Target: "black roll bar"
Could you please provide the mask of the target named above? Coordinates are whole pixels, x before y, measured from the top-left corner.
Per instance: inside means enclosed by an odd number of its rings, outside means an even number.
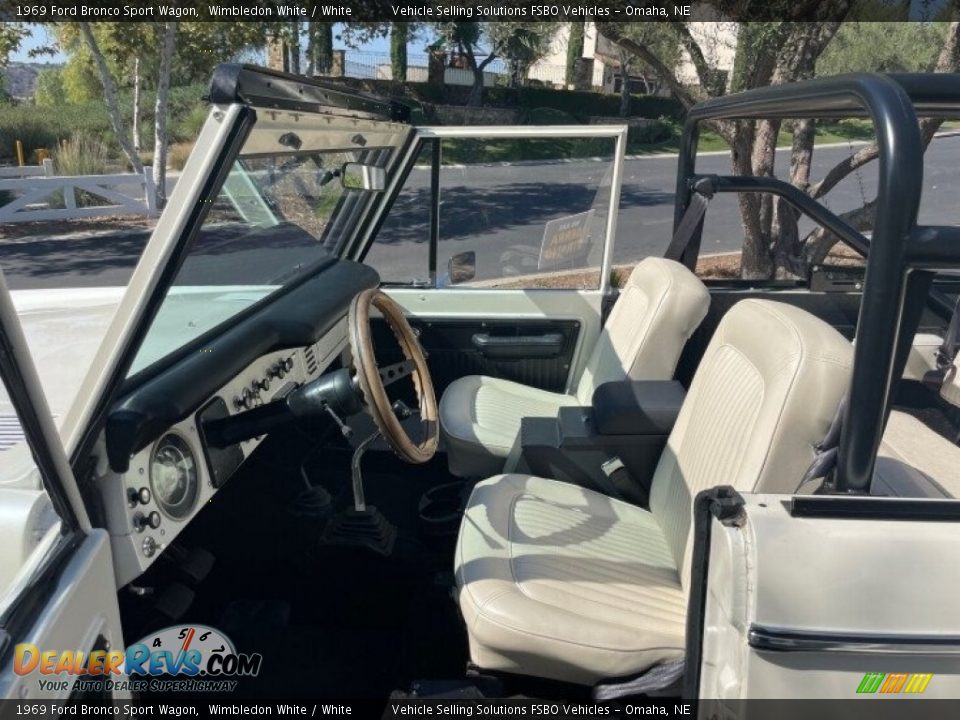
[[[908,93],[914,92],[925,115],[960,112],[960,79],[950,76],[851,74],[786,85],[761,88],[709,100],[693,107],[687,115],[678,163],[675,227],[686,210],[696,175],[696,149],[700,122],[730,119],[786,119],[864,116],[873,120],[879,152],[878,199],[873,232],[870,241],[818,203],[779,180],[754,177],[722,178],[717,191],[770,192],[781,196],[858,249],[868,249],[866,274],[854,352],[854,370],[844,414],[834,484],[838,492],[869,492],[877,452],[884,429],[897,366],[902,366],[906,347],[900,336],[914,334],[919,313],[904,313],[908,295],[916,296],[917,282],[907,283],[911,268],[934,264],[942,266],[960,264],[960,246],[949,247],[959,234],[955,229],[916,227],[923,175],[923,148],[913,101]],[[689,246],[695,260],[701,238],[695,237]]]

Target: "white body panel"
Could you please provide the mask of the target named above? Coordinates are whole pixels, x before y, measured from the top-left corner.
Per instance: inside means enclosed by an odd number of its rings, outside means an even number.
[[[960,638],[960,617],[955,600],[960,592],[960,566],[952,560],[960,551],[960,533],[955,522],[935,521],[791,517],[788,498],[781,496],[747,495],[743,527],[712,524],[700,689],[701,698],[730,701],[762,698],[853,699],[866,673],[933,673],[921,698],[960,698],[960,644],[948,642]],[[809,650],[762,650],[750,633],[763,630],[825,638],[841,636],[860,640]],[[947,642],[937,647],[897,642],[904,639]]]

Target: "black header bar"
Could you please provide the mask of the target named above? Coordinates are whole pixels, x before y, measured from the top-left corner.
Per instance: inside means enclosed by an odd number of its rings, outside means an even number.
[[[436,22],[470,20],[495,21],[595,21],[616,23],[663,21],[817,21],[818,2],[745,2],[738,0],[712,0],[694,3],[686,0],[591,0],[584,2],[529,0],[37,0],[0,0],[0,21],[13,22],[103,21],[122,22],[206,21],[215,22],[270,22],[293,21],[338,22],[379,21]],[[912,20],[925,21],[939,18],[948,0],[930,0],[910,16]],[[889,8],[900,7],[894,0],[881,0],[857,15],[860,20],[870,20],[869,14],[874,11],[879,19],[890,20]]]

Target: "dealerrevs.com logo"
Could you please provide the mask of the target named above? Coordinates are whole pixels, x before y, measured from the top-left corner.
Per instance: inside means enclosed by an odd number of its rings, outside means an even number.
[[[856,690],[857,694],[923,694],[933,677],[933,673],[905,673],[901,672],[893,673],[872,672],[865,674]]]
[[[67,650],[41,649],[31,644],[16,645],[13,669],[20,675],[39,674],[44,687],[57,690],[62,682],[64,688],[71,686],[79,675],[91,680],[107,681],[111,688],[147,689],[175,691],[232,690],[237,683],[229,678],[254,677],[259,674],[263,655],[238,653],[230,639],[218,630],[202,625],[168,627],[131,645],[124,651],[95,650],[90,652]],[[129,681],[120,685],[112,681],[128,675]],[[52,680],[56,677],[62,678],[59,683]]]

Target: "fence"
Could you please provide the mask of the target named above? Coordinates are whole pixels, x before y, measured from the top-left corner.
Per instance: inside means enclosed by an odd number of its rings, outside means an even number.
[[[28,168],[6,168],[0,178],[0,223],[58,220],[128,214],[153,216],[157,215],[156,192],[151,167],[146,167],[142,175],[130,174],[75,176],[35,176],[42,174],[30,169],[26,177],[9,178],[11,171],[24,171]],[[46,163],[39,168],[45,171]]]
[[[53,176],[53,164],[52,160],[48,158],[43,160],[42,164],[37,166],[26,166],[0,167],[0,179],[11,178],[22,178],[42,176],[47,177]]]

